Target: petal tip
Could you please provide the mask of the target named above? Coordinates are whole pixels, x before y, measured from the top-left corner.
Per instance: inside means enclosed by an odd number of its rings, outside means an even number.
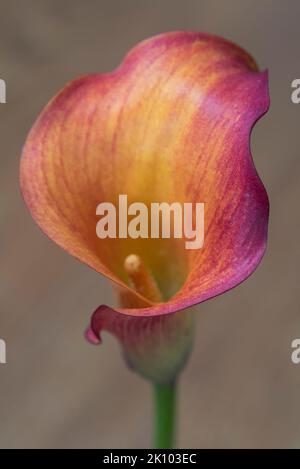
[[[88,342],[93,345],[99,345],[101,342],[100,336],[94,332],[91,326],[89,326],[85,332],[85,337]]]

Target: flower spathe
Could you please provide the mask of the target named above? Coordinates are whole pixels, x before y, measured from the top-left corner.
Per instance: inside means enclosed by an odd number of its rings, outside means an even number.
[[[25,144],[21,161],[21,188],[26,203],[33,217],[46,234],[71,254],[114,282],[119,289],[123,307],[108,311],[110,307],[100,307],[95,313],[91,323],[93,335],[98,336],[101,328],[116,332],[120,327],[127,331],[133,319],[158,317],[181,310],[231,289],[250,275],[259,263],[266,249],[268,214],[268,197],[254,166],[250,151],[250,134],[255,121],[267,111],[269,104],[267,72],[259,72],[253,59],[243,50],[222,38],[193,32],[175,32],[160,35],[140,43],[126,57],[122,64],[112,73],[86,75],[70,83],[48,104],[32,128]],[[205,240],[203,249],[191,251],[185,249],[181,239],[99,239],[96,235],[96,206],[103,201],[115,203],[120,194],[127,194],[129,201],[139,201],[148,205],[152,202],[205,202]],[[141,257],[157,283],[164,299],[156,302],[151,301],[133,288],[124,269],[124,260],[133,253]],[[126,349],[124,333],[117,332]]]

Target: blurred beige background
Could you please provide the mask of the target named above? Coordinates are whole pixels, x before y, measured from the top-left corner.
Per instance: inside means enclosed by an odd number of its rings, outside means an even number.
[[[300,78],[299,46],[300,42],[299,1],[243,0],[111,0],[107,1],[81,0],[0,0],[0,77],[7,82],[7,105],[0,104],[0,148],[1,152],[0,195],[1,226],[0,337],[6,340],[8,364],[0,366],[0,448],[96,448],[133,448],[149,446],[151,439],[151,390],[149,384],[125,368],[115,339],[105,333],[102,348],[92,347],[84,341],[83,334],[91,313],[100,303],[111,303],[112,295],[105,279],[66,254],[40,232],[25,209],[18,188],[18,168],[20,151],[28,130],[42,107],[68,80],[85,73],[110,71],[119,64],[126,52],[139,41],[156,33],[180,29],[189,29],[216,33],[238,43],[252,53],[262,68],[270,69],[271,110],[257,125],[252,136],[252,151],[259,172],[267,188],[271,203],[270,236],[268,251],[260,267],[250,279],[229,293],[198,306],[197,335],[194,351],[181,381],[179,446],[188,448],[277,447],[300,447],[300,367],[290,363],[290,340],[300,336],[299,250],[300,228],[299,223],[300,107],[290,102],[290,85],[293,78]]]

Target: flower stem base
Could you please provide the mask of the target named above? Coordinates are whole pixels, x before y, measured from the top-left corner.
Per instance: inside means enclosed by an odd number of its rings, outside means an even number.
[[[175,442],[176,412],[176,393],[177,389],[176,382],[169,384],[154,384],[154,401],[155,411],[154,434],[154,449],[173,449]]]

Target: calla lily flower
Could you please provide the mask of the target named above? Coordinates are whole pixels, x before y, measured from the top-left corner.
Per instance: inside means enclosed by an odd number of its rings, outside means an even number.
[[[94,313],[87,335],[91,341],[99,342],[101,330],[108,330],[120,339],[129,364],[150,379],[163,382],[171,380],[184,363],[191,343],[192,329],[191,315],[183,310],[229,290],[242,282],[256,269],[266,249],[268,216],[268,197],[254,165],[250,150],[250,136],[254,123],[267,111],[269,104],[267,72],[260,72],[251,56],[241,48],[219,37],[191,32],[174,32],[156,36],[137,45],[126,57],[121,65],[112,73],[87,75],[72,81],[46,106],[29,133],[21,159],[21,189],[26,203],[35,221],[47,235],[70,254],[105,276],[117,287],[121,307],[100,306]],[[205,202],[205,240],[202,249],[186,250],[182,239],[99,239],[96,235],[96,206],[103,201],[116,204],[119,194],[127,194],[130,202],[138,201],[148,205],[153,202]]]

